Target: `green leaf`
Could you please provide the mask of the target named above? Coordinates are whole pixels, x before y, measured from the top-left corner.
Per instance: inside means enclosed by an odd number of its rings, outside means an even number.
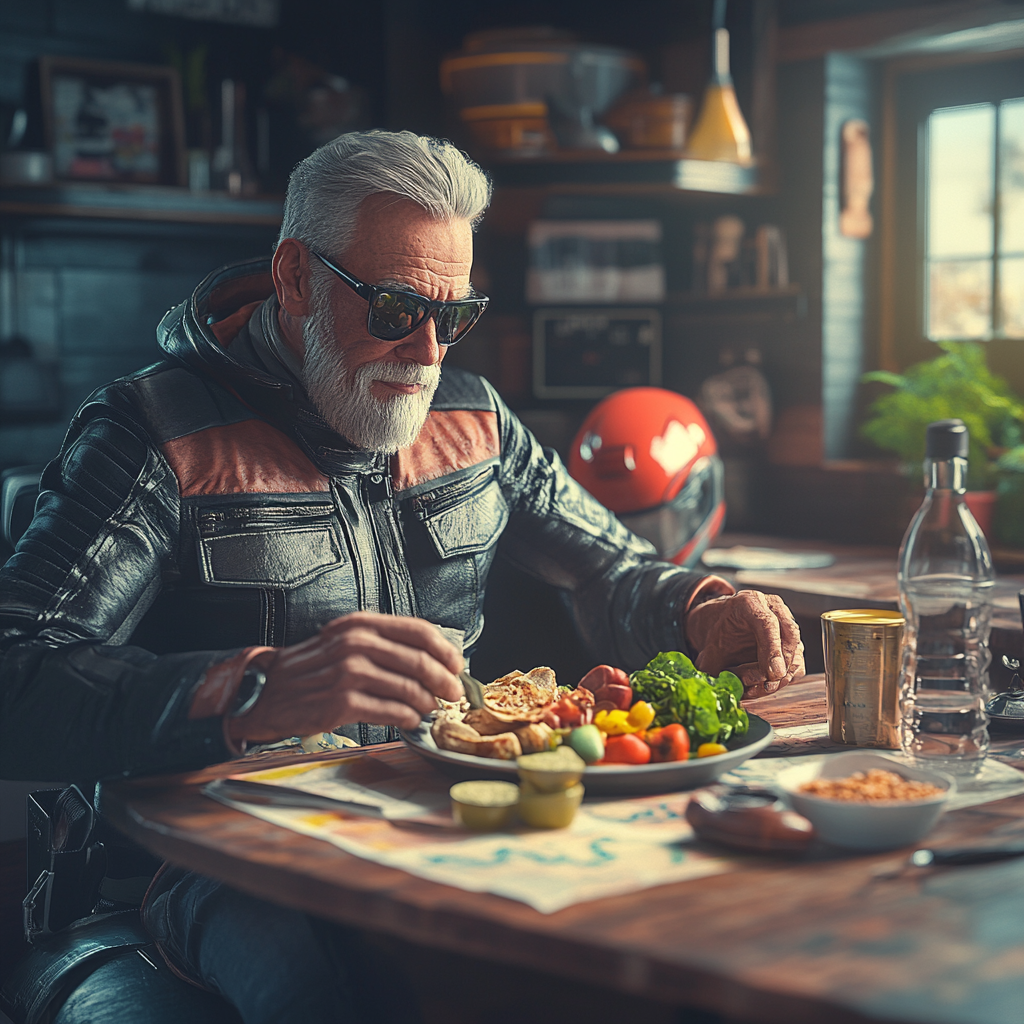
[[[729,691],[738,703],[743,698],[743,685],[741,681],[734,673],[727,671],[723,671],[717,678],[715,685],[715,690],[724,689]]]

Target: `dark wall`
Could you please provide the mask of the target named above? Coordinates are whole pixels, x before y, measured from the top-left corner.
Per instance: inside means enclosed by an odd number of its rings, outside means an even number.
[[[155,336],[156,325],[166,311],[186,298],[201,278],[220,264],[268,252],[276,233],[267,228],[83,221],[67,218],[7,219],[2,229],[15,266],[18,333],[29,340],[38,359],[56,360],[62,391],[61,417],[51,422],[0,425],[0,467],[48,462],[57,452],[68,421],[82,401],[97,387],[159,359]]]
[[[37,358],[57,364],[64,401],[60,417],[50,422],[0,426],[0,468],[47,461],[56,454],[71,414],[92,389],[156,360],[155,327],[166,310],[184,299],[203,276],[223,263],[268,252],[276,233],[271,227],[116,221],[54,216],[6,217],[2,220],[4,328],[29,340]],[[12,110],[24,106],[30,115],[29,145],[43,145],[38,95],[38,58],[45,53],[165,65],[201,47],[206,51],[204,79],[209,129],[216,142],[218,82],[225,76],[243,80],[256,103],[285,50],[361,85],[370,101],[367,120],[378,120],[385,93],[383,5],[292,0],[282,3],[282,25],[274,30],[216,24],[128,11],[124,0],[0,0],[0,130],[6,132]],[[190,112],[188,145],[203,145],[202,120]],[[281,185],[292,161],[306,154],[291,150],[276,167],[277,184]]]

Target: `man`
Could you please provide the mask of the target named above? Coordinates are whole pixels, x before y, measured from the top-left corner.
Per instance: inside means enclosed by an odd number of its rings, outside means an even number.
[[[555,454],[542,450],[486,382],[462,371],[439,372],[448,345],[459,341],[487,306],[471,287],[472,233],[490,198],[483,173],[451,145],[400,132],[344,135],[302,161],[291,178],[281,236],[273,257],[218,270],[162,321],[158,335],[167,360],[99,391],[77,412],[59,458],[46,469],[34,522],[0,577],[0,772],[4,777],[98,779],[120,773],[192,768],[242,754],[247,744],[340,729],[360,742],[380,742],[462,692],[457,675],[482,630],[483,587],[500,537],[504,553],[526,570],[569,593],[579,629],[596,657],[632,670],[662,649],[690,649],[708,672],[736,666],[751,697],[775,690],[804,671],[798,628],[782,602],[653,560],[652,550],[570,480]],[[151,888],[145,918],[175,968],[225,995],[248,1021],[308,1020],[325,1001],[351,997],[320,924],[183,872],[165,872]]]

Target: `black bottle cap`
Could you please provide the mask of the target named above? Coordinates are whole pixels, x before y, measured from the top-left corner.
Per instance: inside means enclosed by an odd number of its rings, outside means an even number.
[[[926,457],[935,460],[948,460],[954,458],[967,458],[969,447],[969,432],[963,421],[959,419],[945,419],[928,424],[926,434]]]

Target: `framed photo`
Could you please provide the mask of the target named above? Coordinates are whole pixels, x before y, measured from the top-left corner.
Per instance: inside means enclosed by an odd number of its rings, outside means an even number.
[[[185,185],[183,112],[179,77],[174,68],[54,56],[40,57],[41,91],[48,146],[53,158],[55,176],[61,180],[143,184]]]
[[[610,309],[590,306],[582,308],[559,308],[539,309],[534,313],[533,390],[537,398],[599,398],[623,387],[660,385],[662,320],[659,310],[646,308]]]

